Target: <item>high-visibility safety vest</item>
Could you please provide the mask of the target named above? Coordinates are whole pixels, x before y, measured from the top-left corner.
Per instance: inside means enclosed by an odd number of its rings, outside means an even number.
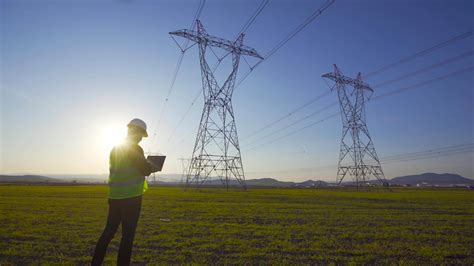
[[[145,177],[145,175],[137,163],[138,160],[142,162],[146,161],[143,154],[143,150],[136,144],[132,144],[124,143],[113,148],[110,154],[110,161],[109,190],[109,199],[122,199],[129,198],[141,195],[148,189],[148,186]]]

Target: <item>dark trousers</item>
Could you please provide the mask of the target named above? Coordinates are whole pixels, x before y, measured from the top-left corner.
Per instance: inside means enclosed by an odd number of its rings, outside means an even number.
[[[131,255],[134,237],[141,210],[142,196],[123,199],[109,199],[109,209],[106,227],[105,228],[97,243],[91,264],[94,265],[101,265],[105,256],[107,248],[114,235],[117,230],[119,225],[122,224],[122,233],[117,260],[117,265],[130,265]]]

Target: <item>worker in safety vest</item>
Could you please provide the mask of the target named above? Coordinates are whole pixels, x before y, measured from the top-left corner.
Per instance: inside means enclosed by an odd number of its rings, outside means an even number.
[[[104,230],[97,243],[92,260],[92,265],[101,265],[106,253],[107,247],[116,232],[119,225],[122,224],[122,233],[117,260],[117,265],[130,265],[132,247],[135,233],[141,210],[142,195],[148,188],[145,177],[158,170],[156,166],[147,160],[144,156],[144,151],[138,144],[143,138],[148,136],[145,122],[139,119],[132,119],[128,125],[128,134],[124,142],[114,147],[110,154],[109,196],[108,202],[109,208],[107,222]]]

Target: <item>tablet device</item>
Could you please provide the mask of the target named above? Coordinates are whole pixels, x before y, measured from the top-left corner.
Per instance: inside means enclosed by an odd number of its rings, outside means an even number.
[[[147,155],[147,160],[148,160],[154,164],[158,169],[158,171],[161,171],[164,164],[164,163],[166,156],[161,156],[149,155],[148,157]]]

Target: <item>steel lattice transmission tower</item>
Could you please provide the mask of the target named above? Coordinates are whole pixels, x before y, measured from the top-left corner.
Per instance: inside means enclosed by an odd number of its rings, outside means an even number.
[[[342,118],[343,126],[340,154],[337,173],[337,182],[339,185],[348,174],[356,182],[357,187],[365,185],[371,178],[375,178],[385,186],[387,185],[375,148],[366,124],[365,113],[365,102],[368,97],[365,93],[373,93],[373,89],[366,83],[362,81],[361,73],[359,73],[356,79],[343,76],[338,67],[334,64],[334,72],[325,74],[321,77],[329,79],[334,81],[338,96]]]
[[[232,104],[232,96],[240,59],[242,55],[250,56],[263,59],[254,49],[243,45],[244,34],[240,34],[236,41],[231,41],[209,35],[199,20],[197,20],[197,31],[185,29],[172,32],[170,34],[186,38],[198,44],[201,69],[203,92],[205,101],[196,140],[186,176],[186,187],[202,185],[212,177],[219,177],[223,184],[228,188],[230,179],[235,179],[246,190],[245,179]],[[217,47],[225,50],[232,55],[232,70],[222,86],[219,85],[206,60],[206,53],[209,47]]]

